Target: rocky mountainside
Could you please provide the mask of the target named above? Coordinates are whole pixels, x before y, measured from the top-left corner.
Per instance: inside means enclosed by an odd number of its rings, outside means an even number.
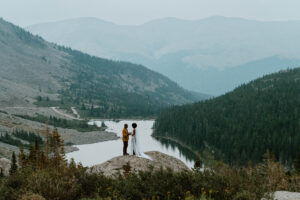
[[[102,172],[106,175],[112,175],[119,172],[122,173],[124,172],[123,166],[127,165],[128,162],[131,168],[130,172],[144,171],[149,170],[149,167],[153,167],[154,170],[158,170],[158,169],[162,168],[166,169],[169,168],[175,171],[190,170],[183,162],[171,156],[158,152],[152,151],[154,152],[146,152],[146,154],[150,156],[153,160],[144,159],[146,158],[141,158],[134,156],[121,156],[113,158],[110,160],[98,165],[91,167],[91,172]]]
[[[35,37],[21,29],[1,19],[0,20],[0,71],[1,69],[0,78],[0,106],[20,106],[27,105],[33,102],[35,97],[39,95],[43,96],[46,95],[53,99],[56,98],[57,91],[61,89],[62,85],[59,79],[65,78],[70,78],[70,73],[61,67],[62,63],[67,62],[66,58],[67,54],[59,51],[52,44],[44,42],[40,37]]]
[[[119,25],[93,18],[82,18],[35,25],[26,28],[30,31],[40,35],[50,41],[69,46],[98,56],[129,61],[143,64],[154,70],[166,75],[186,88],[214,95],[222,94],[241,84],[266,74],[290,67],[300,67],[300,52],[299,43],[300,21],[265,22],[216,16],[198,20],[183,20],[171,18],[156,20],[137,26],[129,26]],[[240,68],[242,76],[247,80],[242,79],[237,76],[228,76],[232,68]],[[254,77],[249,72],[249,68],[255,68],[257,63],[260,65]],[[264,59],[271,60],[275,66],[268,66]],[[251,65],[243,69],[242,65]],[[277,63],[280,57],[281,62]]]
[[[149,116],[157,112],[161,108],[169,105],[186,103],[198,100],[193,94],[183,89],[167,78],[142,66],[120,61],[113,61],[92,56],[47,42],[38,36],[34,36],[28,32],[0,18],[0,106],[26,106],[31,105],[39,96],[40,105],[55,105],[73,106],[86,111],[86,115],[91,115],[95,117]],[[47,99],[47,103],[42,101]]]

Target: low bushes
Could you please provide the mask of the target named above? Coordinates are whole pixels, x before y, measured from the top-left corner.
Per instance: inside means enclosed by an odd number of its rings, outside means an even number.
[[[127,174],[118,174],[112,177],[107,177],[102,174],[98,174],[88,173],[86,168],[76,164],[73,160],[68,164],[64,158],[63,142],[55,129],[45,141],[45,147],[40,149],[38,141],[27,156],[21,151],[19,158],[20,168],[15,171],[8,177],[0,178],[0,199],[34,199],[76,200],[77,199],[85,200],[108,199],[173,199],[208,200],[212,199],[221,200],[260,200],[264,195],[269,194],[277,190],[300,191],[300,175],[295,172],[286,172],[279,162],[275,162],[271,154],[267,153],[263,163],[254,167],[249,164],[249,166],[241,168],[229,166],[220,162],[211,168],[203,170],[197,169],[175,173],[171,170],[162,170],[155,171],[150,166],[148,171],[135,173],[131,172]]]

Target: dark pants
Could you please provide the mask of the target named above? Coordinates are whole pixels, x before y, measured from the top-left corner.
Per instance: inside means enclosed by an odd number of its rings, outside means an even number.
[[[128,141],[123,141],[123,155],[126,155],[127,153]]]

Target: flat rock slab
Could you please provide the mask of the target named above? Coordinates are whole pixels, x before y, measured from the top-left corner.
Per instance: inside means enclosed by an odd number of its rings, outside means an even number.
[[[275,192],[274,196],[274,200],[300,200],[300,193],[292,192],[282,191],[279,191]]]
[[[101,164],[91,167],[89,171],[97,173],[103,172],[105,176],[106,175],[112,175],[119,172],[123,174],[123,166],[129,163],[131,167],[131,172],[145,171],[149,169],[149,166],[151,166],[156,170],[162,168],[166,169],[169,168],[175,171],[179,171],[190,170],[183,162],[178,159],[160,152],[154,151],[150,151],[152,152],[147,152],[145,153],[153,159],[151,160],[130,155],[128,156],[119,156],[105,162]]]
[[[11,164],[10,160],[9,160],[5,158],[0,158],[0,168],[2,168],[4,175],[8,175],[9,173],[10,166]]]

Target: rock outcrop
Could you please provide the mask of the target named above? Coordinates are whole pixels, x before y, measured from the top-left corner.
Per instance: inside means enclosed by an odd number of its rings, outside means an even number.
[[[300,193],[295,192],[281,191],[276,191],[274,194],[273,199],[276,200],[300,200]],[[266,198],[262,198],[262,200],[267,200]]]
[[[162,168],[166,169],[169,168],[175,171],[179,171],[190,170],[182,161],[171,156],[164,154],[160,152],[153,151],[151,152],[147,152],[145,153],[153,159],[151,160],[130,155],[128,156],[121,156],[113,158],[101,164],[91,167],[90,170],[92,172],[102,172],[106,175],[112,175],[119,172],[122,173],[124,172],[123,167],[124,166],[128,163],[130,164],[132,173],[133,172],[144,171],[149,169],[149,166],[151,166],[156,170]]]
[[[274,200],[300,200],[300,193],[292,192],[282,191],[278,191],[274,193]]]
[[[10,166],[11,164],[10,160],[9,160],[5,158],[0,158],[0,168],[2,168],[4,175],[8,175],[9,173]]]

